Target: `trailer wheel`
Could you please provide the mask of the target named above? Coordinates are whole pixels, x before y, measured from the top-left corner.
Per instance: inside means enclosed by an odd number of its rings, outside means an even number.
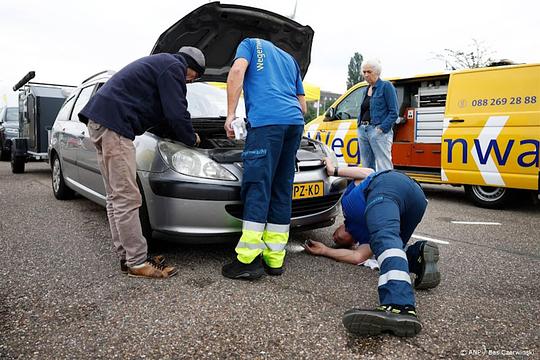
[[[53,155],[52,164],[52,185],[53,193],[56,199],[61,200],[68,200],[74,197],[74,191],[67,186],[64,180],[63,174],[59,157],[57,155]]]
[[[10,151],[2,150],[1,145],[0,147],[0,161],[7,161],[11,159],[11,155]]]
[[[495,187],[475,185],[465,185],[465,191],[470,200],[476,205],[480,207],[493,209],[502,208],[508,203],[514,192],[512,189],[505,188],[501,187]]]
[[[16,156],[14,152],[12,150],[11,157],[11,165],[12,173],[24,173],[25,169],[25,157],[23,156]]]

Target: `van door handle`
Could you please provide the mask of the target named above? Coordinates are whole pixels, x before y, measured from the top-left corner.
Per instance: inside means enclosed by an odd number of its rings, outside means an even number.
[[[464,119],[452,119],[448,121],[451,123],[460,123],[464,122]]]

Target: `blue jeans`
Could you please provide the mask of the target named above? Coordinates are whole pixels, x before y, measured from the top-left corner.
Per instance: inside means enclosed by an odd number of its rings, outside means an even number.
[[[299,147],[303,132],[303,125],[272,125],[249,129],[242,157],[244,170],[241,193],[242,199],[244,203],[243,220],[259,223],[290,224],[292,197],[292,188],[294,179],[296,160],[296,154]]]
[[[358,132],[358,139],[361,163],[362,167],[368,167],[379,171],[393,169],[391,150],[392,150],[393,134],[392,128],[388,133],[383,133],[378,131],[374,125],[360,125]]]
[[[422,218],[427,206],[427,201],[423,192],[419,185],[407,176],[396,171],[390,171],[376,175],[371,181],[365,192],[366,196],[366,208],[365,215],[370,237],[370,246],[379,263],[380,273],[378,289],[380,304],[385,305],[415,305],[415,300],[409,274],[409,264],[404,248]],[[414,248],[410,250],[419,251]]]

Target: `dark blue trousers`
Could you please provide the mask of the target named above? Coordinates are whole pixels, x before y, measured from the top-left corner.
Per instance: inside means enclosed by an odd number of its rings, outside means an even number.
[[[379,263],[380,273],[378,289],[380,304],[385,305],[415,305],[415,300],[409,274],[409,267],[407,256],[403,250],[423,216],[427,205],[427,201],[423,192],[419,185],[407,176],[396,171],[390,171],[377,174],[371,181],[365,192],[366,196],[366,220],[370,236],[370,246]]]
[[[242,157],[244,170],[241,193],[244,204],[243,220],[259,223],[290,224],[292,197],[292,189],[294,178],[296,162],[296,155],[303,132],[303,125],[272,125],[249,129]]]

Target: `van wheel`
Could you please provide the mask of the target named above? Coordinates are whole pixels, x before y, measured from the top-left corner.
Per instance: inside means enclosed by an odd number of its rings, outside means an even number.
[[[68,200],[74,197],[74,191],[67,186],[64,179],[60,161],[58,156],[54,155],[52,162],[52,187],[55,198],[59,200]]]
[[[11,157],[11,165],[12,173],[24,173],[25,169],[25,157],[23,156],[15,156],[14,152],[12,152]]]
[[[474,204],[480,207],[488,208],[492,209],[501,208],[508,203],[514,192],[510,189],[501,187],[496,187],[473,185],[465,185],[465,191],[468,197],[472,200]]]

